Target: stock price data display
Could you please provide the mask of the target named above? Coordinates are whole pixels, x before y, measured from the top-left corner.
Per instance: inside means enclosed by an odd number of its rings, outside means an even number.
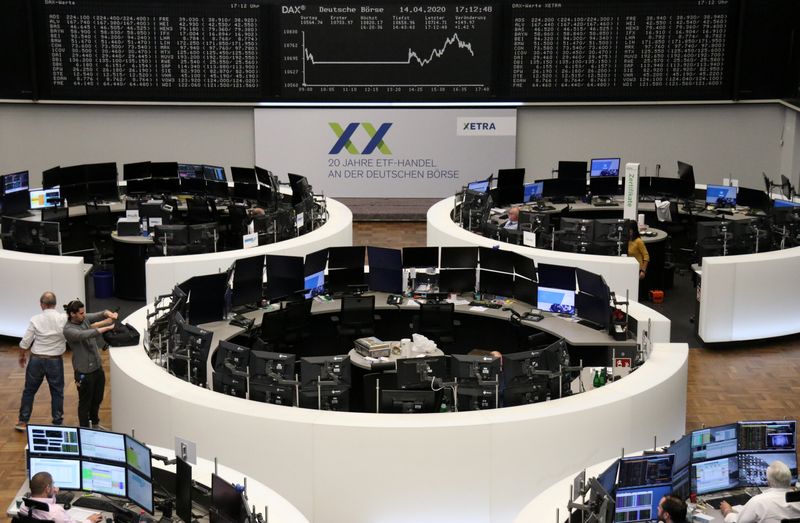
[[[241,101],[258,100],[262,95],[264,76],[262,54],[263,8],[258,3],[198,2],[194,3],[112,2],[93,0],[39,0],[36,13],[40,70],[43,80],[43,97],[89,99],[222,100]]]
[[[511,8],[512,34],[510,79],[510,96],[521,99],[649,99],[722,98],[730,96],[736,22],[734,0],[678,0],[669,2],[648,0],[599,2],[592,0],[565,0],[550,2],[513,2]]]
[[[486,99],[494,93],[494,69],[493,60],[497,6],[492,4],[370,4],[282,5],[280,21],[282,78],[281,96],[288,99],[349,100],[397,100]]]

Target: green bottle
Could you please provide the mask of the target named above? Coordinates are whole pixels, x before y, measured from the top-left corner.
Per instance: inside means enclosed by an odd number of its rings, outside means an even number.
[[[607,378],[607,370],[605,367],[601,369],[600,376],[600,386],[604,386],[606,384]]]
[[[596,370],[595,373],[593,380],[593,388],[599,388],[601,385],[599,371]]]

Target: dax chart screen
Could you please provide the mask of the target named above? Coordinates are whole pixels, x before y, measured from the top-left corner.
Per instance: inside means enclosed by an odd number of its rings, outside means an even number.
[[[495,90],[496,23],[499,19],[497,6],[490,4],[369,4],[281,5],[280,25],[281,97],[289,99],[372,99],[401,98],[405,100],[478,99],[490,98]]]

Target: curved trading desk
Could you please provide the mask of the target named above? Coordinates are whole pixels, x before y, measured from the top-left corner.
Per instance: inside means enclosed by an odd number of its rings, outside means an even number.
[[[175,434],[196,441],[201,452],[216,455],[227,464],[269,485],[315,522],[510,521],[536,493],[583,464],[606,459],[618,453],[619,447],[642,448],[650,444],[654,434],[664,441],[675,438],[684,423],[689,348],[682,344],[655,343],[649,360],[628,377],[602,388],[556,401],[489,411],[413,415],[329,412],[264,404],[219,394],[190,384],[168,374],[149,359],[142,346],[111,348],[112,405],[115,431],[126,431],[135,426],[137,436],[158,445],[171,446]],[[147,308],[142,308],[127,320],[143,333]],[[425,501],[405,503],[406,496],[425,497]],[[649,322],[639,319],[640,328]]]
[[[602,275],[611,290],[621,297],[625,296],[626,290],[633,301],[637,298],[639,282],[639,265],[634,258],[553,251],[506,243],[479,235],[464,229],[452,220],[451,213],[454,207],[455,197],[448,197],[432,206],[427,212],[427,245],[432,246],[474,246],[493,247],[498,245],[503,249],[517,252],[533,259],[538,263],[575,266]]]

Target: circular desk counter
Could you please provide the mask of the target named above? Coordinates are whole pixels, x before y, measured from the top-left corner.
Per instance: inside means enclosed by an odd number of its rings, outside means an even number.
[[[493,247],[499,245],[502,249],[516,252],[533,259],[538,263],[544,263],[556,265],[567,265],[580,268],[603,276],[610,289],[623,298],[626,292],[634,301],[638,295],[639,281],[639,266],[635,258],[574,253],[547,250],[512,244],[484,237],[464,229],[450,218],[456,201],[454,195],[436,203],[427,212],[427,245],[432,246],[472,246]]]
[[[146,293],[142,292],[148,303],[154,301],[157,296],[169,293],[175,284],[197,275],[210,274],[226,271],[237,258],[266,254],[296,256],[302,256],[332,246],[352,246],[352,213],[346,206],[335,200],[326,197],[328,218],[325,224],[315,230],[298,237],[249,249],[242,249],[214,253],[176,256],[152,257],[145,262],[145,277]],[[133,243],[133,248],[140,247]]]
[[[176,435],[195,441],[202,454],[215,455],[223,462],[273,488],[314,522],[492,521],[509,522],[531,498],[568,472],[617,454],[620,446],[640,449],[652,443],[653,434],[662,442],[680,436],[674,427],[684,427],[688,354],[686,344],[656,343],[649,360],[630,376],[600,389],[550,402],[486,411],[413,415],[329,412],[264,404],[228,396],[192,385],[169,375],[147,357],[142,345],[110,349],[114,430],[126,432],[135,427],[137,436],[156,445],[171,446]],[[144,334],[146,307],[126,320]]]

